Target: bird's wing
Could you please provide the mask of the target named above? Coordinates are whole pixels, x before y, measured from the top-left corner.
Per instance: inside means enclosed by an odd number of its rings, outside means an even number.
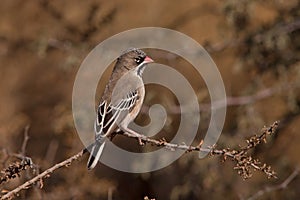
[[[99,137],[103,137],[110,133],[115,126],[116,122],[123,111],[130,111],[133,109],[136,102],[139,98],[139,94],[137,89],[134,91],[129,93],[115,105],[109,104],[108,105],[107,101],[102,101],[98,107],[97,116],[95,123],[95,127],[96,139]]]

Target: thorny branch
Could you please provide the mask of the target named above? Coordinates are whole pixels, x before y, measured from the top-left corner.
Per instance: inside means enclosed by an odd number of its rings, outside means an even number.
[[[133,135],[129,133],[121,133],[121,134],[132,138],[136,138],[141,143],[149,143],[156,146],[162,146],[168,149],[173,150],[179,149],[188,152],[197,151],[208,152],[211,156],[219,155],[223,157],[223,161],[225,161],[229,158],[236,163],[234,169],[238,171],[238,174],[245,179],[250,178],[252,175],[251,169],[262,171],[266,174],[268,178],[276,178],[276,173],[272,170],[270,166],[263,164],[257,159],[252,158],[248,153],[249,150],[252,149],[262,143],[266,143],[267,136],[274,134],[278,126],[279,121],[275,121],[270,127],[264,127],[260,135],[253,135],[250,139],[246,140],[248,146],[242,147],[236,150],[228,148],[220,149],[216,149],[216,145],[210,148],[201,148],[202,142],[197,146],[190,146],[183,144],[175,144],[169,143],[164,139],[158,140],[150,138],[144,135]]]
[[[9,192],[1,197],[1,200],[7,199],[11,199],[15,197],[21,190],[27,189],[31,186],[38,182],[42,183],[42,180],[48,177],[56,170],[63,167],[67,167],[71,165],[73,161],[78,160],[86,151],[87,150],[83,150],[81,151],[75,155],[57,164],[46,170],[40,174],[36,176],[30,180],[19,186],[13,190]],[[43,183],[39,186],[42,188],[43,187]]]
[[[11,164],[6,168],[0,171],[0,184],[7,182],[11,179],[13,179],[17,177],[20,177],[20,173],[30,167],[33,168],[35,168],[31,158],[26,156],[25,154],[26,148],[29,138],[28,133],[30,127],[31,126],[27,125],[24,130],[24,137],[21,149],[21,153],[19,154],[14,154],[16,153],[10,154],[6,151],[5,150],[5,154],[7,154],[7,157],[12,156],[21,160]],[[5,159],[6,160],[9,158]]]
[[[30,158],[26,157],[20,162],[16,162],[12,164],[11,164],[5,169],[1,170],[0,183],[1,184],[10,180],[11,179],[15,178],[20,176],[20,172],[24,170],[25,170],[32,165],[32,162]]]
[[[267,193],[269,193],[273,191],[278,190],[285,189],[299,174],[299,168],[296,168],[282,183],[274,186],[270,186],[263,188],[265,189],[260,190],[246,200],[253,200],[257,199],[263,195]]]
[[[210,148],[201,148],[202,142],[197,146],[190,146],[183,144],[178,144],[168,143],[164,138],[159,140],[153,139],[141,134],[135,135],[128,133],[117,133],[128,137],[137,139],[141,145],[148,143],[156,146],[163,147],[173,151],[178,150],[183,150],[187,152],[208,152],[212,157],[217,155],[222,156],[224,162],[230,158],[235,164],[234,169],[238,171],[238,174],[242,176],[245,179],[252,177],[252,169],[261,171],[266,174],[268,178],[276,178],[276,173],[272,170],[270,166],[263,164],[257,159],[252,158],[248,153],[249,150],[252,149],[262,143],[265,143],[268,135],[274,134],[278,126],[278,122],[276,120],[271,126],[262,128],[261,134],[252,136],[250,139],[246,140],[247,144],[245,147],[240,147],[237,150],[228,148],[222,149],[218,149],[214,146]],[[80,158],[91,148],[93,144],[91,145],[69,158],[51,167],[35,177],[2,196],[1,200],[7,199],[11,199],[17,195],[21,190],[27,189],[31,186],[38,182],[42,183],[42,180],[48,177],[56,170],[63,167],[68,167],[76,160]],[[43,187],[43,184],[40,184],[40,187]]]

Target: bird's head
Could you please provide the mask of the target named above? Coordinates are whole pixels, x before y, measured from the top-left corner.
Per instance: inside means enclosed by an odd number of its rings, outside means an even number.
[[[155,62],[148,56],[147,56],[145,52],[139,49],[135,48],[131,48],[122,53],[121,55],[117,61],[117,65],[126,69],[129,70],[133,69],[138,68],[137,70],[139,71],[143,69],[147,63]]]

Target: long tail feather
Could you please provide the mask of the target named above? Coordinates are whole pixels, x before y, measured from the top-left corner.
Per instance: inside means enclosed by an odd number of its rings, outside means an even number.
[[[100,158],[105,145],[105,141],[104,138],[99,141],[96,141],[93,147],[92,148],[91,152],[87,165],[88,170],[90,170],[94,168],[97,164]]]

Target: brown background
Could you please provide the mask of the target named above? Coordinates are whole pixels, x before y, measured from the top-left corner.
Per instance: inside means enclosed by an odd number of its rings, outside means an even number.
[[[233,170],[230,162],[222,163],[216,158],[197,159],[197,154],[186,154],[173,164],[159,171],[143,174],[132,174],[120,172],[100,164],[92,171],[86,171],[86,156],[80,161],[67,168],[59,170],[45,180],[43,189],[36,187],[21,192],[19,199],[106,199],[108,195],[112,195],[113,199],[143,199],[145,195],[158,199],[239,199],[247,198],[265,187],[281,183],[299,164],[299,137],[300,119],[299,115],[300,45],[300,2],[295,0],[257,1],[220,0],[163,1],[159,0],[145,1],[99,1],[93,0],[55,1],[37,1],[7,0],[1,2],[0,17],[0,148],[9,152],[19,152],[22,144],[24,127],[30,123],[29,140],[26,153],[43,170],[60,161],[76,153],[83,147],[74,127],[71,106],[72,87],[77,70],[85,57],[98,43],[119,32],[138,27],[151,26],[170,28],[182,32],[195,39],[207,49],[218,66],[224,81],[228,96],[247,96],[252,101],[241,105],[241,101],[229,102],[235,105],[228,107],[225,129],[218,143],[219,147],[233,147],[244,144],[245,138],[277,120],[281,121],[278,133],[266,144],[253,151],[254,156],[271,165],[278,174],[278,180],[268,180],[264,174],[256,171],[251,179],[245,181]],[[263,199],[296,199],[300,197],[298,176],[286,189],[264,194]],[[157,102],[168,105],[175,102],[156,94],[149,89],[145,105]],[[32,176],[31,172],[22,174],[20,178],[1,185],[1,190],[9,190],[19,185]],[[168,138],[176,129],[178,118],[170,112],[170,123],[165,127],[162,136]],[[163,59],[163,52],[153,52],[153,58],[165,64],[181,63],[180,59]],[[204,83],[199,83],[199,88],[195,90],[199,95],[199,101],[206,103],[210,100],[206,89],[201,89]],[[201,123],[196,143],[202,138],[200,132],[205,131],[208,121],[209,112]],[[136,142],[123,138],[116,141],[126,148],[125,142],[140,150]],[[3,168],[15,159],[11,159],[3,163]],[[189,78],[193,83],[193,73],[187,72]],[[143,122],[149,119],[140,116],[138,121]],[[260,91],[264,91],[267,95],[261,95]],[[4,152],[0,158],[4,160]]]

